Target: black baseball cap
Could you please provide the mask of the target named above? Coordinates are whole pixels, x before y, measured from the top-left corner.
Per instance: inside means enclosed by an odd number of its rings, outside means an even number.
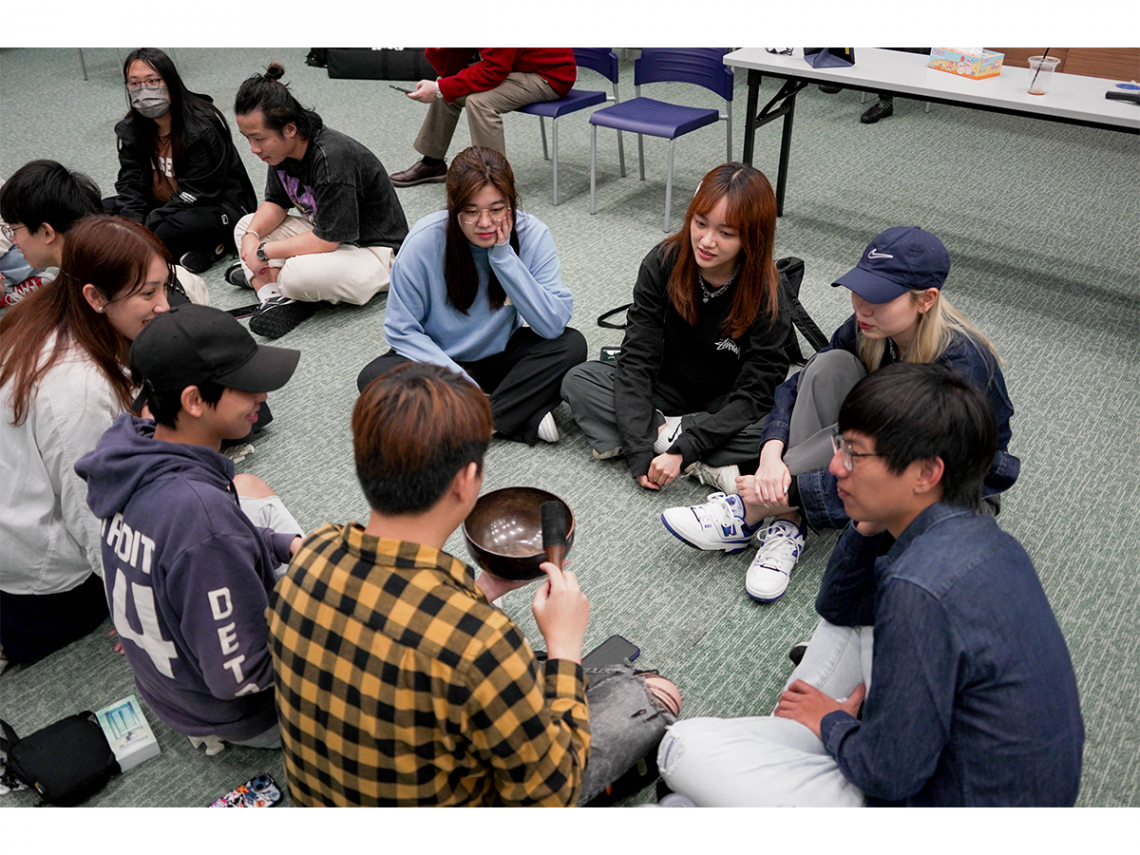
[[[941,289],[950,270],[950,259],[947,250],[937,237],[921,228],[900,226],[885,230],[869,243],[856,267],[834,281],[831,285],[847,287],[871,303],[879,304],[888,302],[912,290]]]
[[[190,303],[171,308],[147,324],[136,338],[129,352],[129,363],[134,381],[157,391],[178,391],[205,381],[212,381],[224,387],[249,392],[269,392],[281,388],[293,376],[301,351],[258,344],[244,327],[230,314],[219,309]]]

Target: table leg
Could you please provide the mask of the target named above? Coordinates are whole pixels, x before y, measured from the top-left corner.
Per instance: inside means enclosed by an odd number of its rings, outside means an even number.
[[[748,165],[752,165],[755,134],[757,123],[757,106],[762,76],[758,71],[750,69],[748,73],[748,89],[744,144],[742,155],[742,161]]]
[[[778,168],[776,196],[777,200],[777,216],[783,215],[793,127],[795,106],[797,90],[794,90],[785,101],[785,111],[783,121],[779,162]]]

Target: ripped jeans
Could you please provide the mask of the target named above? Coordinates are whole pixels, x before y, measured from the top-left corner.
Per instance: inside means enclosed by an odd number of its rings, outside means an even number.
[[[591,745],[584,775],[579,805],[584,805],[600,793],[635,764],[640,759],[653,750],[675,719],[653,696],[642,675],[635,674],[632,666],[620,664],[586,671],[591,737]]]

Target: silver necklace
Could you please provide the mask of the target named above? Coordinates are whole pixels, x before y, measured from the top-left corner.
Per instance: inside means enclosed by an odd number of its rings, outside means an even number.
[[[698,278],[702,293],[702,302],[706,304],[709,300],[719,296],[726,292],[733,283],[739,271],[738,265],[731,278],[721,286],[714,289],[710,287],[699,273]]]

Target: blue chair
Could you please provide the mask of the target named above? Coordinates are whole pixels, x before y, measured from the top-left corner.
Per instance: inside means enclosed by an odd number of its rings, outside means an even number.
[[[553,155],[553,185],[552,204],[558,206],[558,120],[561,116],[607,102],[620,103],[617,86],[619,71],[618,57],[611,49],[599,48],[573,48],[576,64],[601,74],[613,84],[613,95],[608,97],[604,91],[572,89],[565,97],[554,101],[533,103],[520,108],[516,112],[539,116],[544,159],[549,161],[544,116],[552,119]],[[625,176],[624,152],[620,131],[618,137],[619,156],[621,164],[621,175]]]
[[[638,133],[639,168],[641,181],[645,178],[642,134],[669,139],[668,164],[664,227],[665,232],[670,232],[674,151],[676,138],[722,119],[727,121],[727,160],[732,161],[732,128],[733,70],[723,64],[723,57],[730,49],[677,49],[645,48],[635,64],[635,99],[594,111],[590,116],[591,132],[591,214],[595,214],[596,172],[596,131],[599,126]],[[688,107],[641,97],[641,85],[657,82],[685,82],[701,86],[721,96],[726,101],[726,113],[722,114],[716,109]]]

